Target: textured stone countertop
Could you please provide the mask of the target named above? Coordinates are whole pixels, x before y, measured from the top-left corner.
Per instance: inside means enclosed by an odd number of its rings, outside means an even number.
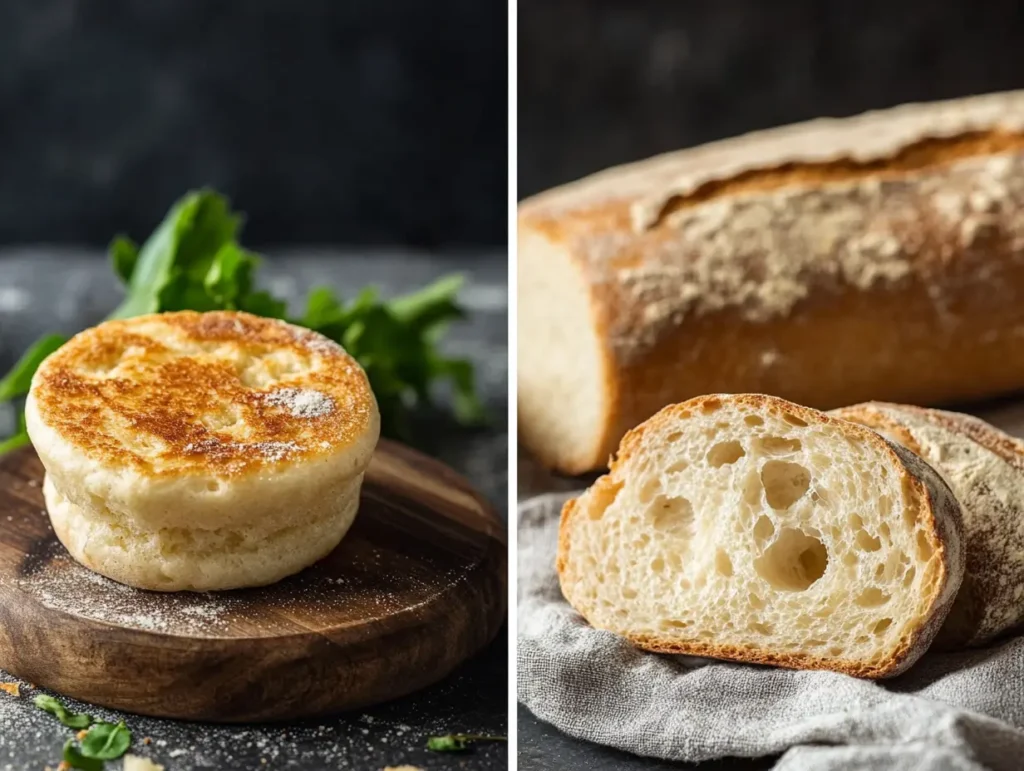
[[[218,726],[123,716],[136,737],[151,737],[152,743],[142,751],[173,771],[245,769],[371,770],[408,763],[428,769],[506,769],[507,753],[504,744],[483,745],[466,755],[441,755],[424,749],[427,736],[457,732],[503,734],[507,733],[507,635],[504,628],[494,643],[444,681],[413,696],[355,714],[270,726]],[[463,431],[440,418],[421,435],[420,447],[461,471],[506,517],[507,449],[507,271],[504,255],[471,253],[434,255],[306,249],[272,250],[263,271],[263,284],[298,303],[312,285],[329,284],[348,297],[365,284],[376,284],[388,295],[413,289],[442,274],[458,270],[468,277],[462,296],[470,320],[453,326],[447,340],[448,349],[476,362],[481,393],[493,420],[490,429]],[[120,291],[106,261],[91,251],[36,247],[0,249],[0,371],[5,371],[27,344],[46,331],[73,332],[97,322],[115,305]],[[68,731],[28,702],[0,693],[0,771],[41,771],[46,765],[56,768]],[[0,436],[11,430],[12,414],[0,411]],[[121,715],[90,707],[90,713],[115,722]],[[0,670],[0,682],[13,679]]]

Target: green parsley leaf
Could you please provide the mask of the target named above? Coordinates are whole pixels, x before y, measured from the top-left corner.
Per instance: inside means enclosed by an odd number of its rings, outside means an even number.
[[[16,433],[8,438],[0,442],[0,455],[7,453],[29,444],[30,440],[25,423],[25,416],[23,411],[19,416],[18,421],[18,427]]]
[[[270,318],[284,319],[287,314],[287,303],[277,299],[267,292],[260,291],[251,293],[239,299],[238,310],[246,311],[253,314]]]
[[[408,411],[431,404],[437,384],[450,384],[456,420],[470,425],[482,422],[484,414],[475,389],[473,368],[467,360],[442,356],[437,346],[449,322],[465,317],[456,299],[464,278],[455,274],[435,281],[417,292],[384,301],[375,287],[364,287],[347,302],[329,288],[321,287],[310,292],[303,317],[291,321],[314,330],[341,344],[364,367],[381,411],[383,433],[394,436],[408,436]],[[255,275],[261,258],[237,243],[243,217],[231,210],[228,199],[212,190],[192,191],[177,201],[151,236],[139,247],[124,235],[114,239],[109,249],[113,270],[126,284],[126,297],[109,318],[126,318],[142,314],[183,310],[239,310],[270,318],[289,319],[287,303],[266,291],[257,289]],[[0,383],[0,403],[27,394],[34,373],[44,358],[66,340],[53,334],[34,345]],[[0,444],[0,454],[29,441],[22,432]]]
[[[466,425],[481,425],[486,419],[486,414],[477,394],[475,382],[475,373],[471,362],[464,359],[448,359],[437,357],[430,357],[431,375],[435,378],[449,379],[453,387],[453,406],[457,420]]]
[[[252,274],[259,261],[257,256],[242,249],[235,243],[226,243],[218,250],[203,280],[203,285],[206,292],[221,309],[237,309],[239,301],[250,293],[252,282]]]
[[[30,440],[28,433],[23,429],[0,442],[0,455],[6,454],[29,444]]]
[[[105,760],[114,760],[124,755],[130,747],[132,738],[131,733],[123,721],[116,724],[105,722],[96,723],[89,731],[81,741],[81,753],[87,757]]]
[[[108,252],[115,272],[125,285],[129,284],[139,256],[139,248],[137,244],[125,235],[117,235],[108,247]]]
[[[168,303],[167,288],[175,286],[179,289],[201,285],[218,251],[226,244],[234,241],[241,224],[241,218],[231,213],[226,198],[210,190],[189,192],[175,204],[158,228],[142,246],[130,279],[125,299],[110,318],[124,318],[167,310],[185,308],[178,294]],[[184,291],[183,295],[193,300],[196,295]],[[211,305],[197,310],[209,310],[217,306]]]
[[[389,308],[398,320],[433,340],[437,338],[449,321],[464,318],[464,311],[455,303],[458,293],[464,283],[462,275],[454,274],[438,280],[416,292],[396,298],[389,303]]]
[[[88,728],[93,723],[93,719],[89,714],[69,712],[63,704],[55,698],[44,694],[36,695],[33,703],[38,708],[55,716],[65,726],[76,729]]]
[[[450,734],[450,735],[428,738],[427,749],[438,752],[461,752],[467,750],[471,743],[487,741],[507,741],[507,737],[490,735]]]
[[[75,739],[71,738],[66,741],[63,748],[63,760],[72,768],[84,771],[103,771],[104,763],[103,759],[88,757],[81,753],[75,746]]]
[[[5,377],[0,380],[0,403],[10,400],[28,393],[33,375],[44,359],[66,342],[67,338],[61,335],[51,334],[37,341],[19,360]]]

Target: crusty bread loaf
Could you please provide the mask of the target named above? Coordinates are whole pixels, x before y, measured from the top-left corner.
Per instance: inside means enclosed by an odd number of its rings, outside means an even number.
[[[958,648],[985,644],[1024,623],[1024,443],[971,416],[904,405],[869,402],[834,411],[837,416],[862,424],[917,453],[942,475],[960,503],[964,524],[966,567],[964,580],[950,614],[934,643],[935,648]]]
[[[625,437],[608,473],[562,510],[558,566],[564,596],[592,625],[624,635],[642,648],[799,668],[824,668],[870,678],[896,675],[911,665],[928,647],[951,606],[964,571],[959,506],[946,484],[920,457],[862,427],[770,396],[704,396],[666,408]]]
[[[843,120],[820,120],[736,138],[610,170],[521,202],[518,229],[518,361],[519,437],[545,464],[573,474],[602,466],[624,433],[665,405],[706,392],[767,392],[823,409],[874,399],[929,404],[990,396],[1024,388],[1024,91],[924,105],[910,105]]]
[[[321,335],[278,321],[236,312],[197,313],[186,311],[109,321],[77,335],[43,362],[35,375],[26,405],[27,429],[46,471],[44,493],[54,532],[78,562],[116,581],[146,589],[207,591],[269,584],[299,571],[333,551],[356,517],[362,480],[379,436],[379,412],[365,373],[341,347]]]

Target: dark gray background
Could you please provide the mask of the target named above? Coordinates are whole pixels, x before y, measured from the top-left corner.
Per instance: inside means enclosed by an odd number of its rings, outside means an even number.
[[[259,0],[202,2],[198,0],[36,0],[0,3],[0,243],[54,242],[105,245],[117,230],[143,239],[174,200],[192,186],[211,185],[229,194],[249,217],[246,244],[367,243],[431,247],[465,244],[504,246],[507,226],[507,5],[491,0],[336,2],[329,0]]]
[[[825,115],[846,115],[908,101],[937,99],[1024,86],[1024,6],[1014,0],[862,0],[696,0],[519,0],[518,51],[518,181],[520,198],[608,166],[752,130]]]

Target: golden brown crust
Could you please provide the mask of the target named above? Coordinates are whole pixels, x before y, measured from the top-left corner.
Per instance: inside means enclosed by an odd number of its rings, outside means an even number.
[[[572,474],[601,467],[623,433],[664,406],[703,392],[765,392],[824,409],[871,399],[935,403],[990,397],[1024,387],[1024,92],[915,106],[838,121],[815,121],[695,148],[612,170],[522,202],[519,231],[543,237],[570,255],[590,292],[596,332],[605,346],[598,388],[607,407],[592,444],[570,458],[533,446],[542,462]]]
[[[929,646],[953,605],[964,572],[963,537],[959,508],[953,494],[934,470],[911,453],[886,441],[875,432],[860,425],[768,395],[754,394],[727,395],[711,394],[666,407],[650,419],[627,433],[622,440],[619,452],[609,460],[609,472],[598,479],[594,486],[613,496],[621,484],[618,479],[630,457],[640,450],[645,435],[678,418],[686,418],[693,414],[714,412],[727,400],[805,422],[832,427],[845,436],[866,442],[887,456],[917,505],[919,515],[924,521],[932,549],[939,557],[935,564],[940,567],[932,577],[924,620],[901,639],[890,656],[878,662],[864,662],[828,659],[810,654],[785,654],[755,646],[724,645],[703,640],[681,640],[651,635],[624,635],[639,647],[656,652],[691,655],[801,669],[826,669],[866,678],[884,678],[896,676],[912,665]],[[573,519],[585,515],[576,499],[570,499],[563,507],[560,524],[557,567],[561,581],[565,579]],[[574,606],[585,617],[589,616],[586,608]]]
[[[145,475],[178,474],[196,470],[221,474],[240,474],[280,462],[334,453],[376,429],[376,407],[365,373],[340,346],[314,332],[241,312],[198,313],[185,311],[108,322],[77,335],[43,363],[34,380],[32,395],[41,420],[80,452],[106,465],[130,467]],[[261,368],[268,381],[246,383],[246,367]],[[312,397],[312,402],[289,402],[295,395]]]

